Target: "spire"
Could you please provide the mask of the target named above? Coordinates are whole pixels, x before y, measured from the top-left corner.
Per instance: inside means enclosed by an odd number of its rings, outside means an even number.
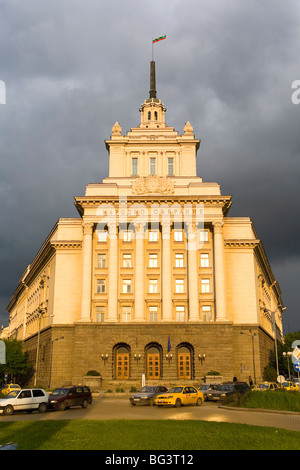
[[[150,90],[149,95],[150,99],[152,98],[156,98],[156,85],[155,66],[155,61],[152,60],[150,64]]]

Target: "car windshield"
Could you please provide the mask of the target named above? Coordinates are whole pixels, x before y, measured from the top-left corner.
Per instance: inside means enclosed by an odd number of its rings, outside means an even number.
[[[258,388],[263,389],[268,389],[268,384],[260,384],[259,383]]]
[[[219,389],[219,390],[224,391],[234,391],[234,385],[227,384],[225,385],[221,385]]]
[[[144,388],[143,386],[140,390],[141,393],[151,393],[155,392],[156,388],[157,387],[153,387],[145,386]]]
[[[183,389],[183,387],[174,387],[170,389],[169,388],[168,392],[175,393],[181,393]]]
[[[210,386],[211,385],[206,384],[208,385],[201,385],[199,388],[199,390],[208,390]]]
[[[18,394],[20,390],[14,390],[10,392],[4,397],[5,399],[10,398],[15,398]]]
[[[69,389],[61,388],[59,389],[57,389],[52,392],[51,395],[58,396],[63,396],[67,395],[67,394],[69,391]]]
[[[288,382],[283,382],[282,385],[284,387],[289,387],[290,385],[290,383]]]

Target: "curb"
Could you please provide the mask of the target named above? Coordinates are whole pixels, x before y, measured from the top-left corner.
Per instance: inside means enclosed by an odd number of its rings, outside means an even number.
[[[236,411],[251,412],[259,412],[276,414],[295,415],[300,416],[300,412],[287,411],[283,410],[271,410],[260,408],[249,408],[233,407],[220,405],[219,408]]]

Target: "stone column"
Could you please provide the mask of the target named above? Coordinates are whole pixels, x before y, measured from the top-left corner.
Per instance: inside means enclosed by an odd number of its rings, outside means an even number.
[[[92,283],[92,245],[93,223],[87,222],[83,222],[83,232],[82,255],[82,284],[81,311],[81,316],[80,321],[91,321],[91,305]]]
[[[199,295],[198,288],[197,258],[196,228],[196,224],[192,223],[187,223],[188,233],[188,241],[187,245],[188,257],[188,281],[189,315],[189,321],[199,321],[199,304],[198,299]]]
[[[162,321],[165,322],[173,321],[172,310],[172,288],[171,265],[171,248],[170,237],[171,239],[170,222],[168,221],[162,221]]]
[[[225,271],[224,250],[223,227],[223,222],[213,222],[214,232],[214,263],[215,285],[215,292],[216,314],[216,320],[218,321],[227,320],[226,311],[226,301],[225,278]]]
[[[118,322],[118,240],[117,227],[116,223],[108,223],[109,237],[109,250],[108,273],[108,307],[107,322]]]
[[[135,237],[136,241],[135,254],[135,271],[134,294],[135,299],[134,310],[134,321],[139,322],[145,322],[145,314],[144,310],[145,306],[144,285],[144,230],[145,224],[140,222],[134,223],[135,229]]]

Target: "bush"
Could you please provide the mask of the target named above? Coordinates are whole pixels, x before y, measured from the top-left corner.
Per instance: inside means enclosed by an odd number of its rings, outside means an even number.
[[[132,393],[135,393],[137,390],[135,386],[133,386],[130,388],[130,392]]]
[[[207,372],[206,376],[220,376],[221,374],[220,372],[212,370],[212,371]]]
[[[94,370],[89,370],[86,375],[87,376],[101,376],[101,375],[98,371]]]

